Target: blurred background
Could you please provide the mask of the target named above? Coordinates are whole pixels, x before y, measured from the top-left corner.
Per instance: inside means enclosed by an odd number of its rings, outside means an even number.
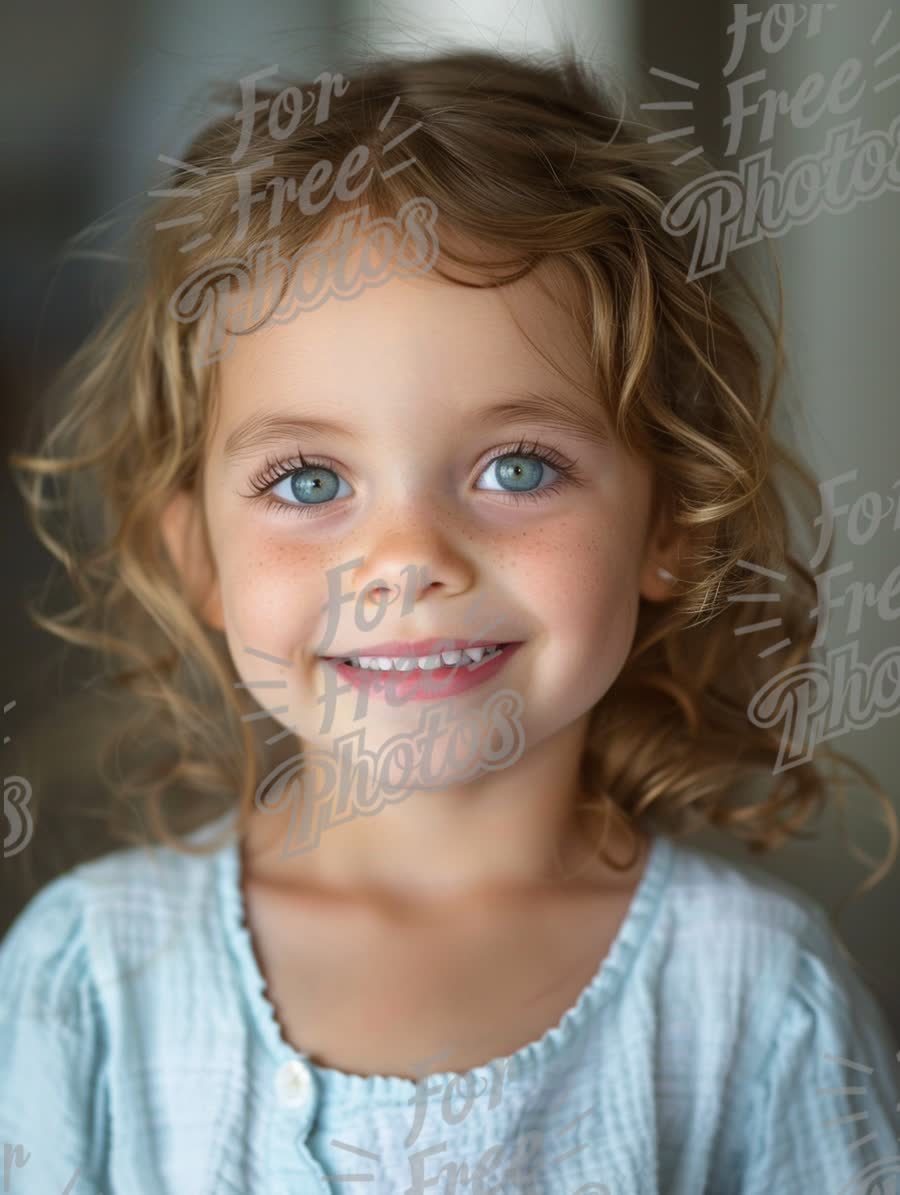
[[[11,850],[0,860],[1,934],[35,889],[78,862],[112,848],[97,829],[78,815],[101,794],[95,759],[97,729],[114,711],[91,695],[92,663],[31,626],[23,604],[40,593],[51,559],[29,531],[5,463],[49,377],[102,316],[123,267],[115,262],[63,255],[81,229],[100,218],[126,219],[162,176],[158,155],[177,156],[204,119],[204,83],[238,78],[271,65],[309,77],[338,66],[343,49],[430,52],[464,44],[511,50],[551,49],[569,37],[582,55],[649,102],[675,102],[667,127],[682,125],[718,167],[735,170],[740,160],[771,147],[777,168],[825,152],[830,132],[851,121],[887,136],[900,111],[900,17],[878,0],[792,6],[752,4],[740,61],[731,64],[739,29],[728,30],[740,6],[690,0],[418,0],[414,6],[379,2],[176,0],[123,4],[115,0],[6,0],[1,18],[3,159],[0,347],[2,498],[5,557],[0,665],[5,775],[26,778],[40,801],[28,848],[17,851],[7,806],[3,825]],[[785,431],[820,481],[852,474],[835,492],[838,504],[900,498],[900,335],[900,227],[896,162],[893,181],[772,237],[784,270],[789,371],[783,394]],[[900,1039],[900,866],[848,908],[843,935]],[[868,873],[844,848],[835,816],[825,816],[816,835],[757,863],[834,908]],[[900,560],[900,532],[887,517],[872,537],[848,536],[846,514],[836,520],[834,566],[849,565],[835,592],[855,581],[877,595]],[[895,710],[831,743],[867,766],[898,806],[900,723]],[[848,602],[830,612],[828,646],[857,642],[864,663],[900,643],[900,601],[887,595],[879,609],[867,604],[858,631],[848,626]],[[888,843],[874,803],[851,788],[847,831],[874,861],[884,858]],[[783,93],[768,137],[759,110],[737,131],[727,122],[736,80],[746,80],[745,110],[767,89]],[[748,857],[743,847],[705,831],[697,843],[737,861]],[[830,86],[849,59],[860,60],[855,83],[833,91],[831,106],[819,113]],[[747,269],[759,245],[735,250]],[[788,9],[805,14],[795,29]]]

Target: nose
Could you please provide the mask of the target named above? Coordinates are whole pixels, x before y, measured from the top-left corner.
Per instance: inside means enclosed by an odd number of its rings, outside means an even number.
[[[435,532],[424,537],[395,533],[381,538],[364,558],[354,577],[354,588],[367,605],[383,607],[394,604],[402,595],[403,603],[399,613],[410,613],[422,600],[440,595],[445,597],[464,594],[475,584],[475,570],[472,563]]]

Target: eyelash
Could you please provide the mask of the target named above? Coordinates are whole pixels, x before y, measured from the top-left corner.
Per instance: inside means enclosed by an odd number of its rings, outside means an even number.
[[[267,458],[263,468],[250,481],[251,494],[241,496],[261,501],[266,509],[289,510],[302,516],[313,514],[317,510],[317,506],[285,502],[268,494],[280,481],[305,468],[325,468],[338,474],[335,463],[325,458],[305,458],[299,449],[295,458]],[[485,491],[495,493],[503,492],[516,503],[524,500],[539,501],[543,495],[554,494],[568,484],[577,485],[583,484],[583,478],[576,466],[562,457],[558,450],[532,442],[521,441],[515,445],[497,451],[482,467],[482,474],[497,460],[510,456],[525,456],[549,465],[560,475],[555,481],[537,491]],[[326,502],[319,509],[332,505]]]

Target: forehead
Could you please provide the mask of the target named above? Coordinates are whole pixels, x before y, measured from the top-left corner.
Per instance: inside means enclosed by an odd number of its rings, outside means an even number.
[[[486,386],[502,378],[559,381],[562,374],[590,390],[591,375],[587,347],[575,313],[572,273],[556,262],[542,262],[525,276],[499,286],[484,286],[484,274],[441,263],[442,269],[449,269],[452,281],[431,270],[418,275],[397,273],[375,285],[359,284],[355,293],[340,295],[328,290],[328,276],[317,304],[299,303],[292,291],[273,312],[273,295],[256,288],[255,297],[273,313],[251,332],[228,336],[228,351],[216,367],[216,379],[223,401],[230,404],[263,376],[271,385],[295,390],[299,378],[337,395],[363,381],[368,389],[381,384],[390,389],[427,382],[430,392],[452,398],[456,391],[469,391],[475,382]],[[345,274],[356,277],[359,251],[347,259]]]

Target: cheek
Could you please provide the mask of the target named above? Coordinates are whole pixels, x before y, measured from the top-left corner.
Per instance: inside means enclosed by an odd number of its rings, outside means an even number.
[[[600,618],[604,623],[623,606],[636,609],[636,597],[639,587],[636,549],[638,529],[602,529],[595,520],[560,520],[559,522],[530,533],[528,539],[517,547],[511,574],[522,579],[520,590],[525,589],[536,608],[554,614],[557,627],[561,618],[583,627]]]
[[[533,610],[558,650],[552,654],[559,667],[580,687],[591,688],[611,684],[627,658],[633,640],[639,605],[639,578],[634,546],[639,529],[603,528],[595,518],[587,522],[561,521],[539,535],[523,549],[521,563],[529,608]]]
[[[232,551],[220,572],[223,585],[223,599],[228,635],[237,662],[237,652],[250,648],[289,660],[299,644],[312,644],[322,618],[321,608],[326,596],[322,585],[323,565],[316,552],[303,553],[295,543],[289,547],[259,541],[244,552]]]

